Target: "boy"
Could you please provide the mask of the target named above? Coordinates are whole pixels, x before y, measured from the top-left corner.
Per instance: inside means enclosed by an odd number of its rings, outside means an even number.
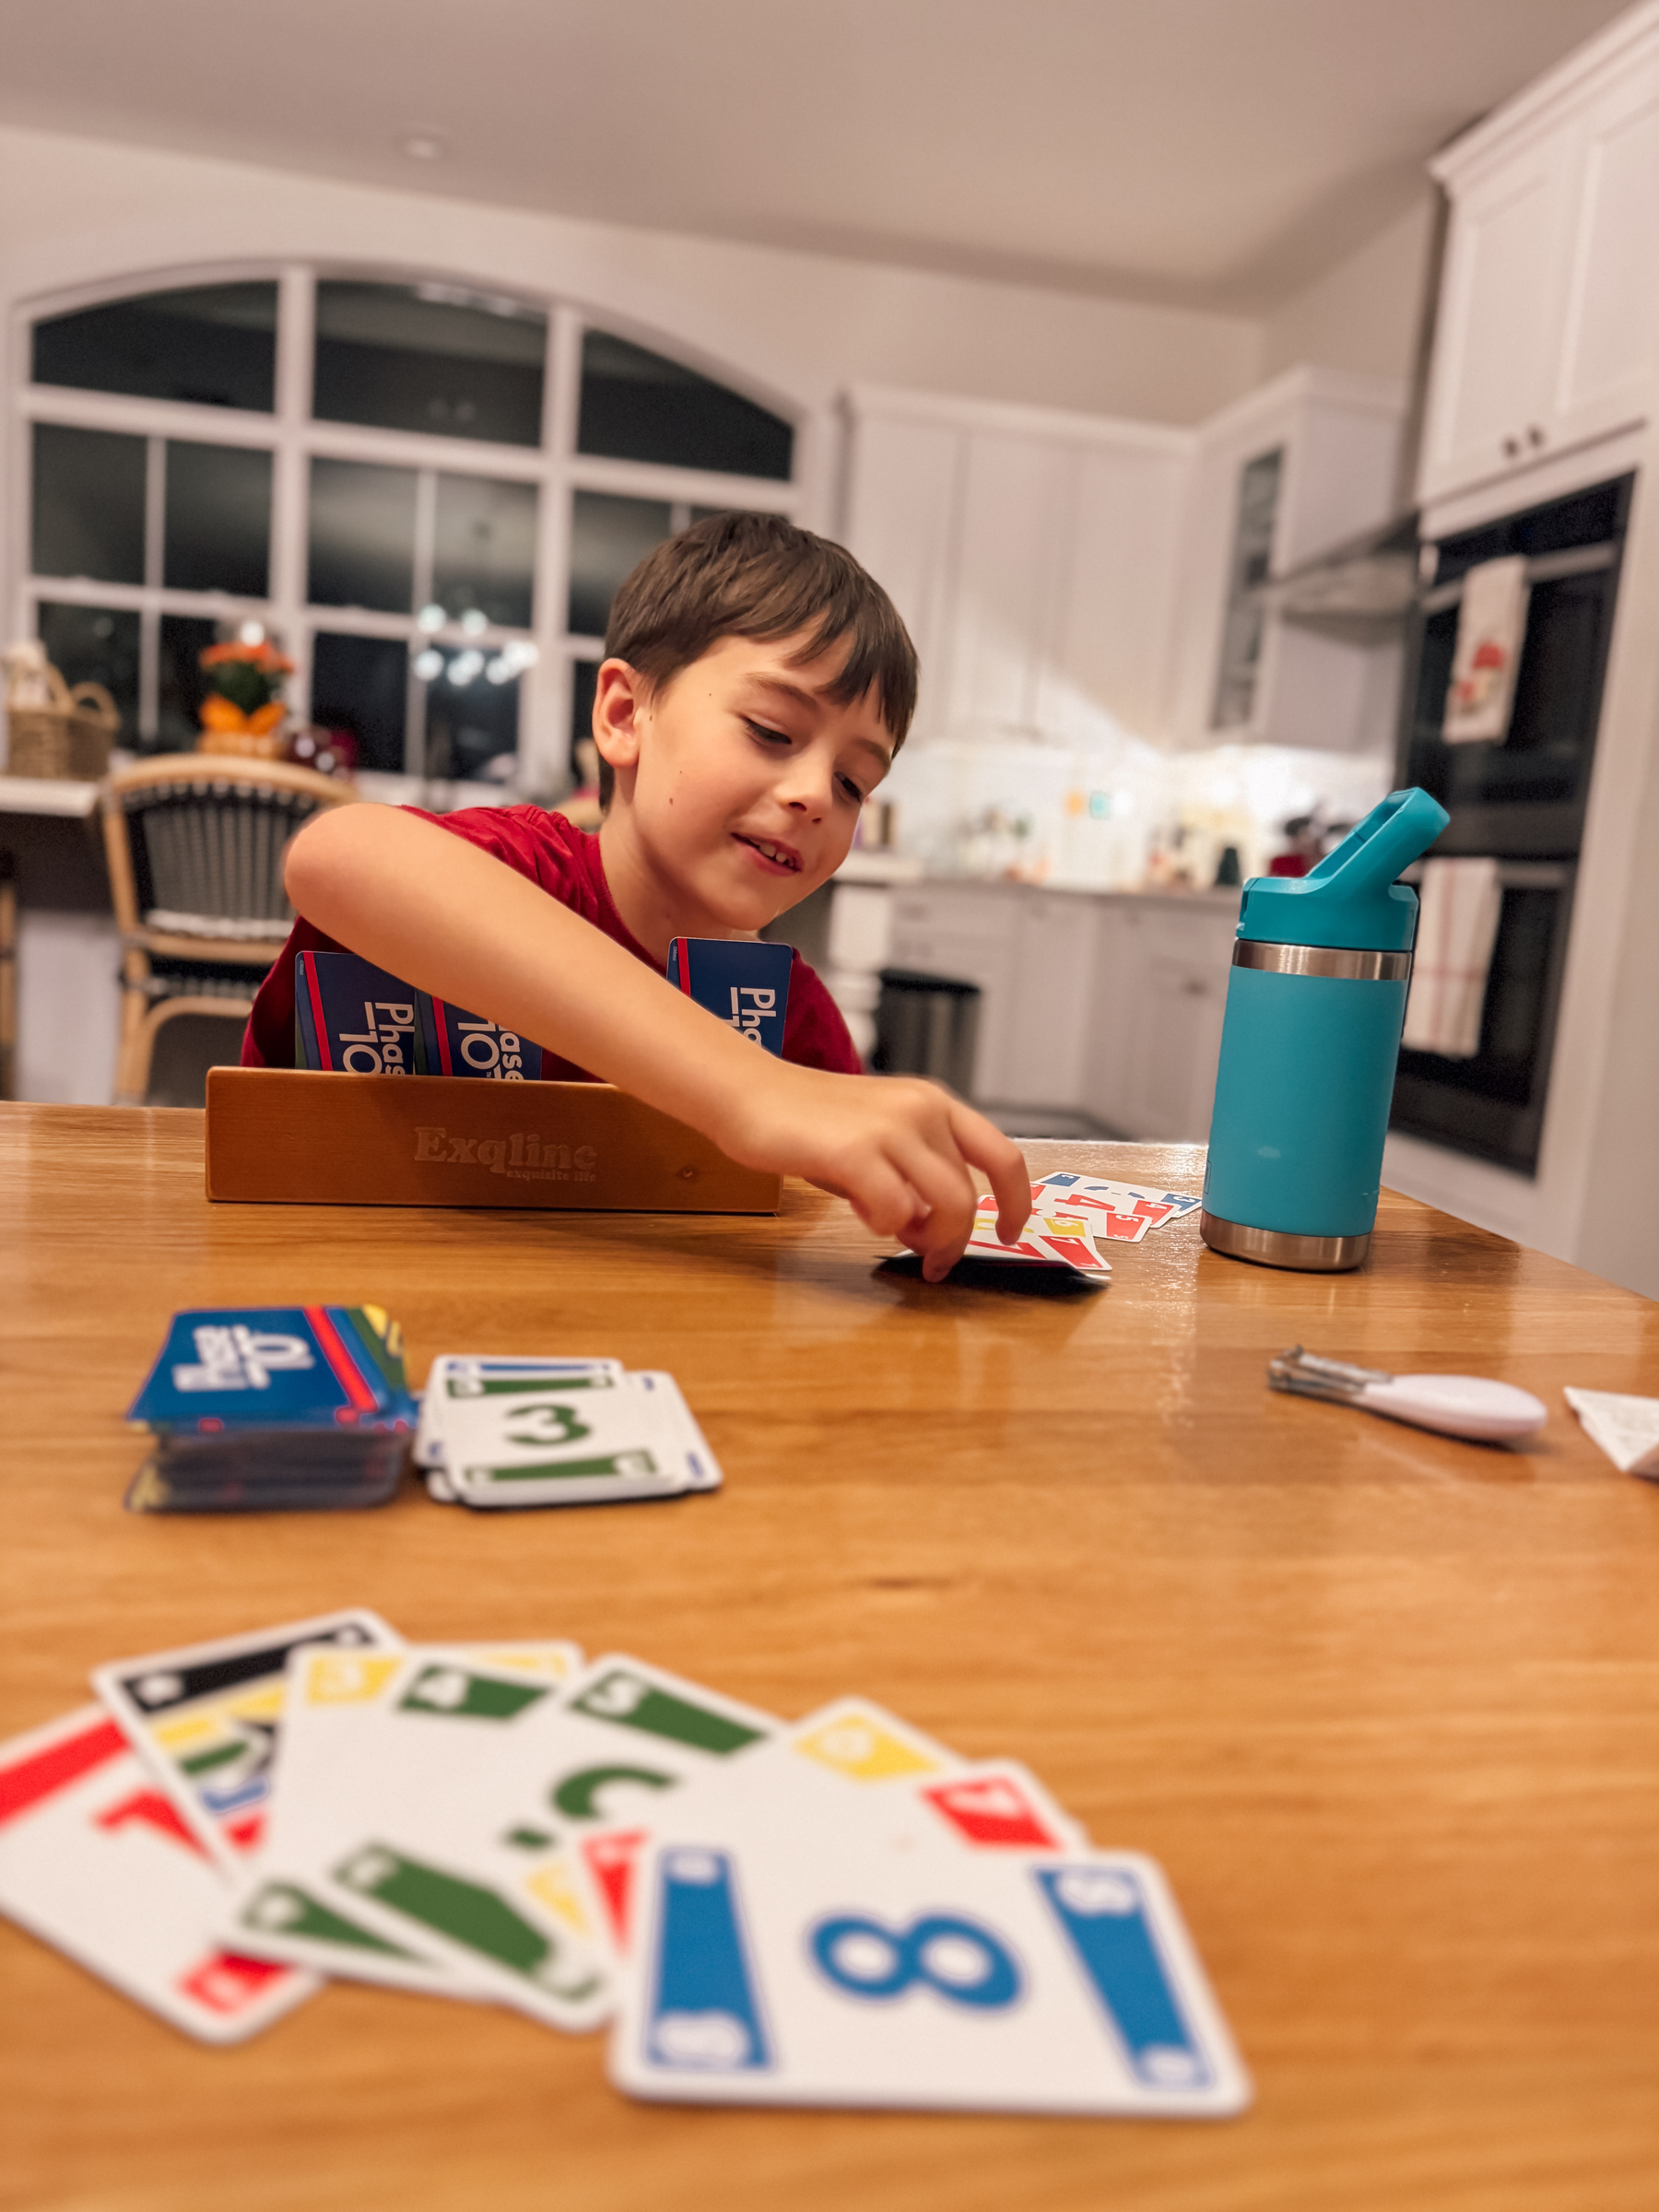
[[[930,1083],[864,1079],[844,1025],[819,980],[796,958],[782,1060],[759,1051],[668,984],[664,972],[672,936],[747,937],[829,879],[849,851],[863,802],[888,771],[914,711],[914,649],[888,597],[845,551],[774,516],[723,513],[701,521],[648,555],[616,595],[592,723],[607,813],[597,836],[534,806],[466,810],[444,818],[367,805],[320,813],[296,836],[286,864],[286,888],[300,921],[258,995],[243,1045],[244,1065],[291,1065],[294,954],[344,946],[409,983],[535,1040],[565,1060],[544,1074],[606,1080],[702,1132],[741,1164],[804,1177],[847,1198],[870,1230],[911,1244],[935,1281],[960,1257],[974,1218],[973,1165],[986,1171],[999,1203],[999,1234],[1014,1239],[1029,1215],[1028,1171],[1016,1147],[976,1112]]]

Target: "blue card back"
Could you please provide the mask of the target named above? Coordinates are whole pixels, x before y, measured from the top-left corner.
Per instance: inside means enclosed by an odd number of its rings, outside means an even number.
[[[670,945],[667,971],[669,981],[741,1034],[782,1058],[794,951],[788,945],[741,940],[675,938]]]
[[[297,956],[295,979],[299,1039],[308,1065],[328,1071],[367,1074],[420,1072],[418,993],[358,956],[346,952],[307,952]]]
[[[163,1348],[126,1417],[161,1433],[293,1426],[391,1426],[410,1421],[410,1401],[386,1371],[394,1362],[372,1358],[349,1309],[318,1306],[306,1308],[190,1310],[173,1315]]]
[[[510,1081],[539,1080],[542,1063],[541,1047],[441,999],[421,995],[419,1006],[426,1073]]]

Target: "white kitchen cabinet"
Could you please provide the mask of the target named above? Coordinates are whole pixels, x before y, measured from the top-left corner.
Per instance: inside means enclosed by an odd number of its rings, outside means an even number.
[[[995,1099],[1008,1065],[1010,1022],[1018,990],[1019,914],[1021,886],[933,882],[894,891],[889,965],[974,983],[982,992],[972,1086],[974,1099]]]
[[[1017,984],[1002,1033],[1004,1061],[993,1096],[999,1104],[1068,1109],[1081,1106],[1085,1055],[1092,1013],[1097,920],[1102,901],[1089,895],[1032,889],[1019,899],[1016,961]]]
[[[1249,588],[1388,518],[1393,508],[1405,393],[1394,382],[1300,368],[1262,387],[1202,426],[1183,536],[1181,599],[1170,717],[1178,741],[1194,747],[1247,740],[1354,752],[1377,748],[1390,740],[1388,686],[1378,681],[1376,644],[1284,619],[1248,597]],[[1246,472],[1277,455],[1277,484],[1266,536],[1253,555],[1240,559],[1241,506]],[[1254,660],[1246,680],[1222,683],[1224,654],[1234,668]]]
[[[1191,432],[1050,410],[861,388],[851,394],[846,542],[891,594],[916,641],[923,672],[913,744],[935,738],[1041,737],[1080,746],[1099,740],[1117,726],[1151,737],[1160,733],[1181,547],[1180,526],[1195,440]]]
[[[1659,255],[1659,4],[1634,9],[1455,143],[1430,166],[1453,201],[1418,491],[1431,501],[1554,462],[1559,455],[1640,424],[1659,356],[1659,308],[1653,271]]]
[[[1130,897],[1103,900],[1082,1104],[1097,1120],[1135,1140],[1204,1142],[1207,1136],[1237,912],[1230,899],[1188,903],[1181,900]]]

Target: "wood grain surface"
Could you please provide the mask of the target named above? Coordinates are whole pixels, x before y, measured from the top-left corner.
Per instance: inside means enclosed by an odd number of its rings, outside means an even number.
[[[925,1286],[875,1272],[880,1252],[840,1203],[790,1185],[778,1219],[208,1206],[199,1113],[0,1107],[5,1398],[1,1728],[11,1734],[81,1701],[93,1663],[360,1601],[417,1639],[554,1634],[634,1652],[788,1715],[851,1689],[880,1699],[966,1753],[1025,1759],[1101,1842],[1151,1852],[1167,1868],[1259,2089],[1253,2112],[1225,2124],[641,2109],[606,2086],[600,2039],[566,2040],[503,2012],[338,1986],[239,2052],[199,2050],[10,1925],[0,1924],[0,2203],[35,2212],[606,2212],[1158,2207],[1159,2212],[1653,2212],[1659,2187],[1659,1488],[1620,1476],[1579,1433],[1561,1385],[1659,1393],[1659,1307],[1408,1201],[1385,1195],[1371,1263],[1348,1277],[1278,1275],[1205,1253],[1190,1223],[1117,1251],[1108,1290],[1071,1300]],[[177,1307],[298,1300],[383,1301],[405,1322],[417,1379],[438,1350],[605,1352],[677,1373],[727,1471],[724,1493],[648,1509],[474,1517],[410,1491],[388,1510],[337,1518],[136,1519],[119,1501],[141,1450],[120,1418]],[[1267,1357],[1293,1342],[1387,1369],[1472,1371],[1524,1383],[1551,1406],[1548,1430],[1524,1451],[1464,1444],[1265,1390]],[[1030,1156],[1199,1188],[1196,1149],[1046,1145]]]

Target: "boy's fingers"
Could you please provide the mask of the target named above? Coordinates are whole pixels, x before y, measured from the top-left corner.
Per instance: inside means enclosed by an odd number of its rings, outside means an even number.
[[[998,1234],[1004,1242],[1013,1242],[1024,1229],[1031,1211],[1030,1170],[1017,1145],[982,1116],[958,1101],[952,1101],[950,1114],[952,1134],[964,1159],[985,1172],[998,1203]]]

